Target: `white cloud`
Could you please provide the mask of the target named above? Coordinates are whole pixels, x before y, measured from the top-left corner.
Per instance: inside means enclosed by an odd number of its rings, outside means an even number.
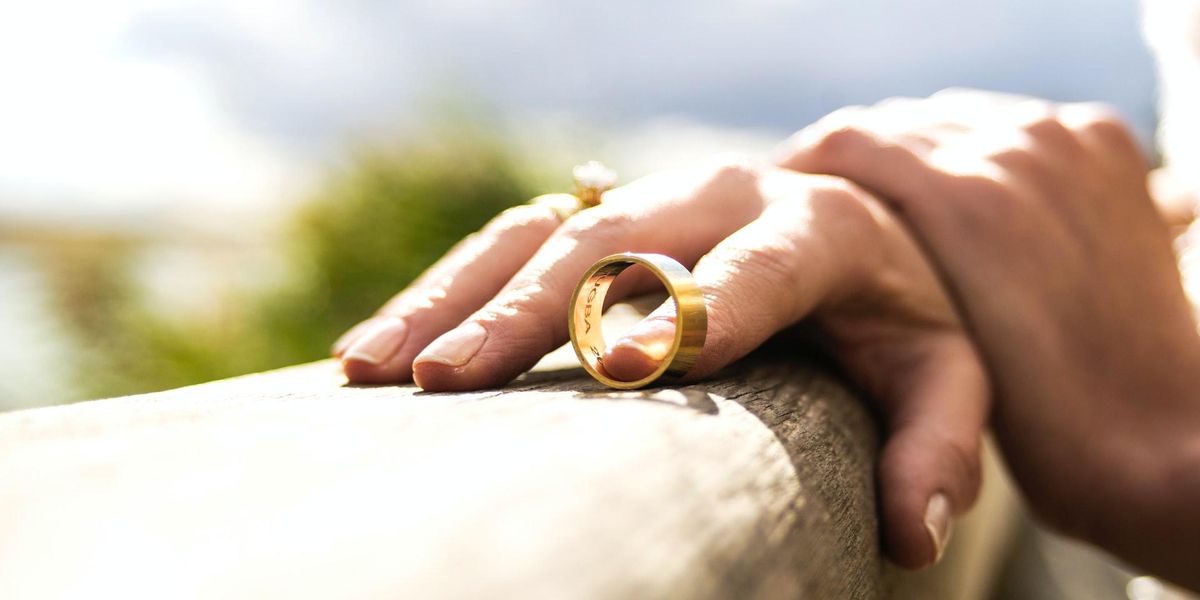
[[[1147,131],[1153,116],[1151,64],[1137,36],[1136,5],[1128,0],[1005,0],[819,1],[625,0],[406,0],[390,3],[301,0],[121,0],[100,2],[51,0],[0,7],[0,208],[37,202],[67,210],[112,206],[158,211],[189,202],[240,209],[267,205],[302,188],[318,163],[337,153],[349,139],[377,136],[418,115],[447,88],[507,114],[565,113],[626,126],[671,115],[722,125],[787,130],[846,103],[870,102],[891,94],[924,94],[949,85],[982,86],[1051,97],[1100,99],[1115,103]]]
[[[247,133],[221,107],[214,88],[191,68],[127,56],[121,46],[122,36],[136,17],[147,9],[145,3],[56,2],[5,7],[0,20],[0,156],[0,207],[25,213],[168,210],[182,203],[202,203],[230,209],[271,198],[286,189],[292,170],[286,151],[264,138]]]

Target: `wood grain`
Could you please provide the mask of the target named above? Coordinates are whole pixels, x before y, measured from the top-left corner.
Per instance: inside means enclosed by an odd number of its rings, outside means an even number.
[[[553,359],[503,390],[458,394],[428,394],[410,386],[348,387],[331,361],[160,393],[0,415],[0,598],[114,597],[193,598],[877,598],[893,590],[879,550],[873,469],[877,445],[876,425],[862,402],[826,370],[779,349],[760,352],[711,380],[684,387],[613,393]]]

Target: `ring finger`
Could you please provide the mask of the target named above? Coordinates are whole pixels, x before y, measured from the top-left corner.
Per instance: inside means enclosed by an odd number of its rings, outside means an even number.
[[[414,360],[414,378],[421,387],[433,391],[477,389],[506,383],[566,340],[566,309],[578,277],[598,258],[621,251],[662,252],[689,266],[717,243],[759,215],[764,205],[756,169],[740,164],[725,164],[715,167],[653,176],[607,193],[603,204],[569,219],[494,298],[455,329],[438,338]],[[628,287],[609,292],[615,299],[630,291]]]

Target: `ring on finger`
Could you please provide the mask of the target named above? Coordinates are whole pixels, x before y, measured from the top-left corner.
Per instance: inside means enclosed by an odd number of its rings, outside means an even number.
[[[603,194],[615,186],[617,179],[616,173],[598,161],[591,161],[573,168],[575,194],[560,193],[544,194],[531,199],[528,204],[548,206],[561,220],[565,220],[579,211],[596,206],[602,201]]]
[[[687,374],[699,359],[707,333],[707,317],[703,294],[689,271],[674,259],[660,254],[644,254],[624,253],[606,257],[591,266],[581,279],[574,292],[568,323],[571,343],[585,370],[593,377],[607,386],[618,389],[634,389],[647,386],[663,376],[681,377]],[[608,376],[603,366],[606,344],[602,329],[602,311],[606,294],[611,284],[621,272],[634,265],[640,265],[648,269],[664,284],[676,308],[676,327],[671,349],[653,373],[635,381],[620,381]]]

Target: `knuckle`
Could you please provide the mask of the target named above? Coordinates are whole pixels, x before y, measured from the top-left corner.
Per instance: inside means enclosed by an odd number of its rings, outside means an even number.
[[[1064,120],[1068,122],[1071,128],[1080,133],[1100,138],[1106,141],[1124,143],[1133,141],[1133,136],[1129,127],[1118,113],[1113,108],[1101,103],[1083,103],[1063,107]]]
[[[843,123],[831,128],[820,131],[813,141],[812,146],[813,155],[835,164],[841,163],[861,150],[870,146],[874,141],[874,136],[862,126],[847,123]]]
[[[869,142],[872,138],[868,133],[865,125],[872,109],[857,105],[844,107],[830,113],[793,135],[785,144],[788,154],[788,162],[794,167],[798,164],[802,165],[801,169],[809,172],[835,168],[834,162],[843,159],[852,152],[860,148],[863,142]]]
[[[1029,152],[1035,147],[1067,148],[1074,145],[1074,136],[1062,118],[1058,105],[1052,102],[1035,98],[1023,98],[1005,106],[1000,115],[1003,120],[1002,127],[992,135],[997,155],[1015,149]]]
[[[758,173],[759,167],[756,161],[747,155],[734,152],[722,152],[710,156],[705,164],[711,171],[714,175],[748,173]]]
[[[723,187],[755,180],[762,176],[763,168],[758,162],[747,156],[734,153],[722,153],[711,157],[702,164],[700,179],[710,186],[719,186]]]
[[[722,154],[714,157],[711,168],[713,179],[743,179],[749,177],[757,177],[761,170],[759,165],[749,157],[737,154]]]
[[[1006,173],[1028,174],[1032,173],[1036,174],[1048,171],[1050,167],[1042,157],[1034,153],[1030,148],[1005,146],[988,151],[981,158],[988,163],[998,166]],[[994,194],[999,194],[999,190],[991,189],[999,185],[997,179],[988,177],[975,181],[974,186],[989,189]],[[986,178],[986,182],[981,180]]]
[[[1101,138],[1106,141],[1125,144],[1132,141],[1132,135],[1129,129],[1120,118],[1112,115],[1099,115],[1080,126],[1082,131]]]
[[[872,236],[878,233],[879,225],[871,209],[875,201],[869,193],[850,181],[833,177],[833,181],[825,182],[813,191],[810,202],[813,212],[824,221],[832,222],[840,232],[857,232],[856,239],[862,235]]]
[[[806,176],[811,185],[810,189],[813,196],[830,200],[837,200],[842,202],[861,201],[871,196],[860,186],[852,181],[843,177],[816,174]]]
[[[1017,126],[1023,131],[1036,139],[1051,137],[1062,139],[1069,137],[1069,129],[1063,122],[1052,105],[1043,101],[1031,101],[1026,102],[1022,108],[1023,112],[1022,117],[1018,119]]]

